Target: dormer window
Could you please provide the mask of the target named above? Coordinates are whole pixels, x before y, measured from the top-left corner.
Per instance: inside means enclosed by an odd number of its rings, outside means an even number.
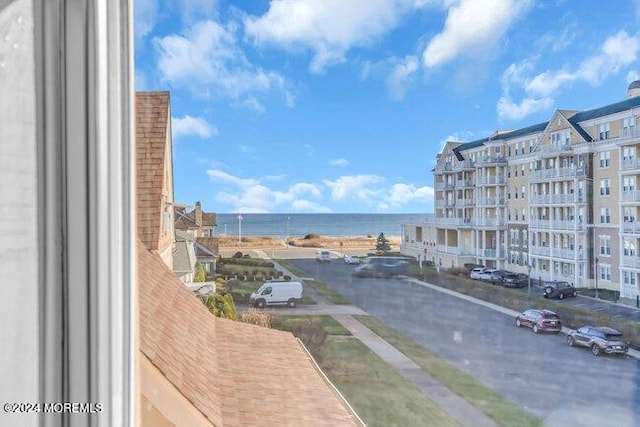
[[[608,139],[610,134],[610,124],[608,123],[604,123],[599,126],[599,139],[602,140]]]

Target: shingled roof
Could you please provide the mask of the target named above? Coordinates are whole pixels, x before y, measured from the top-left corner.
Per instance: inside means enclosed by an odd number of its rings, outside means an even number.
[[[181,283],[156,254],[149,252],[140,241],[138,247],[139,342],[141,352],[188,401],[214,425],[237,426],[277,425],[352,426],[359,425],[316,369],[314,364],[297,339],[289,333],[224,319],[217,318]]]
[[[163,217],[163,194],[166,190],[164,186],[166,176],[166,157],[172,153],[167,153],[167,138],[171,138],[169,122],[170,114],[170,105],[169,92],[165,91],[158,92],[136,92],[135,118],[136,146],[136,182],[138,238],[150,249],[158,251],[160,243],[161,222]]]

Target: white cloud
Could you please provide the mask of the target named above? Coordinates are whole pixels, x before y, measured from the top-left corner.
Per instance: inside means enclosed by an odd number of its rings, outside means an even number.
[[[217,0],[170,0],[175,3],[176,8],[180,13],[183,22],[189,24],[194,22],[214,18],[217,14]]]
[[[356,175],[352,176],[340,176],[336,181],[326,180],[322,181],[331,191],[331,195],[334,200],[344,200],[351,197],[364,201],[371,199],[376,197],[380,190],[380,184],[384,182],[384,178],[374,175]]]
[[[628,72],[626,77],[625,79],[627,84],[631,84],[630,83],[639,79],[640,79],[640,74],[638,71],[634,70]]]
[[[548,110],[553,108],[554,103],[553,99],[549,98],[533,99],[535,98],[524,98],[517,104],[507,97],[503,96],[498,100],[497,107],[498,116],[503,119],[518,120],[522,119],[536,112]]]
[[[172,121],[171,126],[174,139],[185,135],[196,135],[202,138],[206,138],[218,135],[218,131],[216,127],[211,125],[204,119],[197,117],[192,117],[187,115],[183,118],[172,117]]]
[[[313,73],[321,73],[328,67],[345,61],[345,55],[350,48],[368,46],[382,35],[397,26],[404,11],[415,6],[404,0],[321,0],[275,0],[270,2],[269,9],[262,17],[246,17],[244,21],[246,32],[258,45],[271,44],[293,49],[303,46],[313,51],[314,55],[309,68]]]
[[[345,167],[349,165],[349,161],[343,158],[337,158],[339,159],[334,159],[329,162],[330,165],[335,166]]]
[[[134,4],[134,35],[137,42],[143,39],[146,35],[152,31],[156,24],[158,19],[157,0],[136,0]]]
[[[635,62],[640,52],[640,37],[628,35],[624,30],[606,39],[596,53],[586,58],[574,68],[566,66],[556,70],[548,70],[531,76],[534,64],[538,60],[533,58],[525,60],[517,64],[511,64],[502,75],[503,94],[497,105],[498,114],[500,118],[511,119],[521,119],[535,112],[547,110],[553,107],[554,103],[552,96],[566,85],[581,81],[594,85],[598,85],[609,76],[618,72],[623,68]],[[519,90],[523,93],[521,102],[514,102],[510,93],[515,90]]]
[[[493,0],[489,3],[481,0],[462,0],[456,4],[450,6],[443,31],[432,38],[423,53],[423,62],[426,67],[431,68],[446,64],[461,55],[470,56],[483,55],[496,44],[514,22],[528,10],[531,4],[530,0]]]
[[[181,34],[174,34],[154,39],[154,45],[159,54],[158,65],[162,80],[167,81],[173,86],[189,88],[195,96],[209,98],[226,98],[236,101],[236,105],[245,106],[259,112],[265,110],[255,97],[259,93],[265,94],[274,91],[288,92],[287,82],[279,73],[266,71],[251,64],[237,44],[236,35],[237,27],[232,23],[223,26],[213,21],[202,21]]]
[[[353,206],[363,205],[369,208],[385,210],[392,208],[399,208],[411,203],[429,206],[433,206],[433,188],[426,186],[417,188],[414,184],[400,183],[389,184],[385,178],[375,175],[364,175],[342,176],[334,180],[325,179],[318,183],[304,182],[288,184],[280,180],[266,178],[241,178],[218,169],[209,169],[207,173],[216,191],[215,200],[229,206],[224,210],[232,212],[262,213],[279,212],[329,212],[333,211],[324,202],[327,198]],[[273,187],[279,184],[279,188]]]
[[[396,100],[400,100],[404,99],[409,88],[413,87],[415,73],[418,71],[419,65],[418,57],[413,56],[408,56],[396,64],[392,72],[387,79],[387,83],[392,99]]]
[[[255,178],[242,178],[234,176],[221,170],[211,169],[206,172],[217,188],[216,201],[231,205],[230,211],[252,213],[265,213],[281,211],[330,212],[329,208],[323,206],[319,203],[308,199],[319,199],[323,195],[319,185],[310,183],[296,183],[282,190],[276,190],[269,187],[262,182],[279,182],[282,178],[274,179],[273,175],[261,179]]]

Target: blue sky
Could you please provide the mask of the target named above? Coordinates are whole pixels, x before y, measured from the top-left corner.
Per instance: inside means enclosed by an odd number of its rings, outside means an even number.
[[[204,210],[222,213],[292,213],[321,212],[423,213],[433,211],[433,175],[436,155],[446,140],[471,141],[488,135],[498,129],[515,129],[548,120],[556,109],[588,109],[625,99],[627,84],[639,77],[640,27],[640,0],[605,2],[598,0],[565,1],[503,0],[270,0],[233,1],[217,0],[135,0],[135,73],[137,90],[171,90],[175,201],[191,205],[200,199]]]

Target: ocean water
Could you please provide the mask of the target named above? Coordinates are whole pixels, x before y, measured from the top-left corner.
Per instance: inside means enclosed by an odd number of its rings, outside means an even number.
[[[313,233],[325,236],[368,236],[377,237],[381,232],[388,236],[401,236],[401,223],[412,222],[420,222],[426,220],[427,214],[343,214],[333,213],[331,214],[242,214],[241,229],[242,236],[272,236],[282,238],[287,236],[294,237],[302,237],[307,234]],[[224,235],[237,236],[239,223],[238,214],[217,214],[216,222],[217,224],[216,235]]]

